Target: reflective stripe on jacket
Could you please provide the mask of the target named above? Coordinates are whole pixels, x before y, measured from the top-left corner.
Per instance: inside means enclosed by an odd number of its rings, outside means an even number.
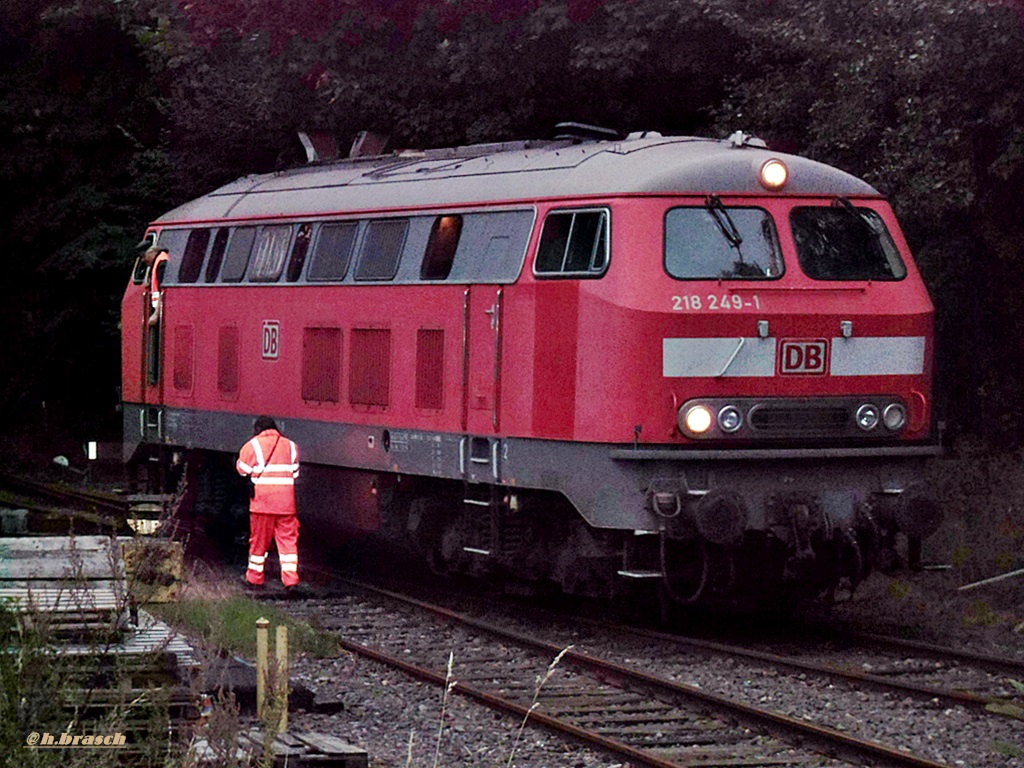
[[[239,474],[249,476],[255,488],[254,496],[250,502],[250,512],[266,514],[296,515],[294,484],[299,472],[299,451],[295,443],[284,437],[276,430],[264,430],[249,441],[241,449],[235,465]]]

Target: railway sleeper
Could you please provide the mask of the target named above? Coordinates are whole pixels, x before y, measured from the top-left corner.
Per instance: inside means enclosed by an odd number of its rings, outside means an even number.
[[[747,757],[737,756],[724,751],[709,749],[702,749],[697,753],[687,752],[681,756],[689,762],[710,768],[760,768],[771,766],[821,765],[821,757],[816,757],[795,755],[765,756],[755,749],[750,749]],[[670,748],[654,747],[648,750],[654,754],[677,759],[681,757],[679,751]]]
[[[740,744],[749,740],[750,736],[739,733],[725,731],[713,733],[690,731],[667,731],[663,723],[645,728],[639,725],[631,726],[601,727],[598,723],[589,728],[609,738],[619,738],[628,737],[632,743],[640,742],[645,749],[656,744],[663,747],[673,746],[677,748],[698,747],[727,744]]]
[[[587,704],[579,706],[574,706],[566,702],[562,702],[561,706],[554,708],[542,707],[551,714],[572,714],[579,717],[584,717],[592,714],[597,715],[610,712],[624,714],[634,714],[641,715],[645,713],[651,713],[671,711],[675,708],[666,703],[637,700],[637,702],[621,705],[595,705]]]
[[[617,725],[642,727],[650,725],[680,723],[686,723],[690,718],[678,712],[674,714],[624,713],[616,710],[604,713],[595,712],[585,715],[573,711],[568,713],[576,723],[595,723],[602,726],[613,726]]]

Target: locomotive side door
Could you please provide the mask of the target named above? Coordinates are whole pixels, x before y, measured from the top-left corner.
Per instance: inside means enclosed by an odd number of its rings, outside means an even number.
[[[154,301],[154,291],[158,290],[165,273],[167,262],[166,252],[159,258],[153,247],[158,233],[150,230],[140,247],[150,247],[137,258],[130,281],[122,298],[121,309],[122,344],[122,402],[141,405],[138,423],[125,424],[126,451],[130,437],[143,441],[159,440],[162,432],[162,413],[158,405],[162,402],[161,351],[161,319],[159,296]]]
[[[162,398],[162,379],[161,370],[163,322],[162,284],[164,280],[168,260],[166,252],[161,252],[156,258],[149,270],[146,283],[145,302],[146,321],[145,370],[143,385],[144,395],[152,395],[158,403]],[[149,397],[144,397],[144,402],[150,402]]]
[[[122,341],[122,398],[124,402],[137,403],[144,402],[146,387],[146,368],[147,320],[149,315],[150,297],[148,285],[149,267],[141,255],[136,260],[131,279],[122,298],[121,313]]]
[[[492,435],[498,432],[500,423],[502,320],[502,305],[504,294],[502,286],[473,284],[465,290],[464,309],[463,403],[462,408],[463,431],[470,435]]]

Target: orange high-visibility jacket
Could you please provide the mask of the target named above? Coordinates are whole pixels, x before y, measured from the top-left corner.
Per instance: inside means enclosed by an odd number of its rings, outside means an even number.
[[[299,453],[297,445],[272,428],[256,435],[241,448],[236,464],[239,474],[249,476],[255,487],[254,496],[250,503],[250,513],[296,515],[294,484],[299,472]]]

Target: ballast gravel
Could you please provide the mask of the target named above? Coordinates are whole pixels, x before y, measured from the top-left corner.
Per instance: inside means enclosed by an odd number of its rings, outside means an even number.
[[[331,715],[297,712],[291,716],[292,729],[328,732],[368,751],[372,768],[430,768],[434,766],[496,766],[590,768],[619,766],[623,764],[578,746],[558,736],[530,726],[520,730],[521,723],[453,693],[445,699],[443,689],[418,682],[373,661],[347,656],[328,660],[300,659],[294,664],[292,678],[314,691],[318,701],[342,701],[345,710]]]
[[[520,724],[459,695],[450,695],[445,702],[443,690],[411,680],[402,674],[365,659],[348,657],[327,660],[299,659],[293,667],[293,678],[310,688],[321,702],[342,701],[345,710],[334,714],[294,713],[292,728],[329,732],[369,751],[372,766],[517,766],[521,768],[615,766],[623,763],[603,754],[580,747],[562,737],[528,725],[520,734]],[[671,660],[653,663],[644,658],[645,670],[749,704],[765,707],[867,739],[879,741],[947,765],[969,768],[1024,768],[1024,721],[942,705],[938,702],[862,691],[841,683],[829,683],[805,674],[786,674],[722,658],[695,658],[682,665]],[[822,765],[840,765],[823,759]]]
[[[345,710],[331,715],[295,713],[292,727],[330,732],[370,752],[371,766],[517,766],[521,768],[623,766],[622,761],[584,748],[561,736],[530,725],[520,731],[520,723],[491,711],[454,692],[445,699],[442,691],[364,659],[347,655],[333,660],[298,659],[292,676],[314,691],[317,701],[342,701]],[[646,671],[864,738],[879,741],[939,763],[967,768],[1024,768],[1024,721],[928,700],[861,690],[847,683],[823,681],[814,675],[784,673],[722,657],[688,657],[681,663],[672,659],[655,660],[642,656]],[[993,646],[975,637],[974,648],[1007,655],[1018,635],[1000,635]],[[458,680],[458,648],[454,648],[456,675]],[[822,758],[822,765],[841,765]],[[636,660],[624,655],[622,663]]]
[[[292,711],[289,730],[326,732],[368,751],[370,768],[434,768],[438,766],[518,766],[522,768],[609,768],[630,765],[607,754],[583,747],[565,737],[495,712],[453,691],[447,698],[443,690],[372,661],[346,654],[330,659],[297,658],[292,661],[291,679],[309,689],[330,712]],[[786,714],[914,753],[941,764],[966,768],[1024,768],[1024,721],[928,700],[862,690],[841,682],[830,682],[810,674],[783,672],[728,658],[694,656],[654,659],[641,652],[631,656],[627,643],[619,648],[621,662],[641,660],[647,672],[683,682],[742,702],[771,708]],[[1014,621],[976,628],[949,621],[948,614],[914,616],[915,628],[931,619],[928,639],[995,655],[1024,657],[1024,635]],[[900,624],[896,618],[880,615],[871,593],[861,602],[842,607],[840,614],[869,630],[892,632]],[[343,608],[318,606],[321,616],[337,609],[343,618]],[[821,765],[831,768],[846,764],[822,758]],[[455,676],[458,680],[458,648],[454,648]],[[593,652],[615,653],[612,646]]]

